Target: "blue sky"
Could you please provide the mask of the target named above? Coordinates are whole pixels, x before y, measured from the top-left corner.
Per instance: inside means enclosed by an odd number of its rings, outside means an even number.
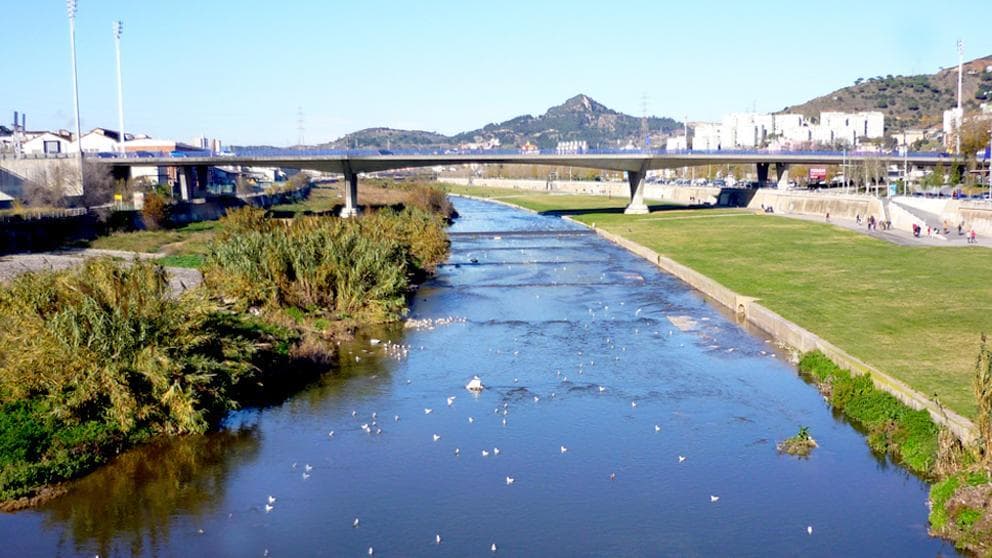
[[[364,127],[386,126],[454,133],[527,113],[539,114],[581,91],[616,110],[639,115],[644,94],[651,114],[701,121],[739,110],[775,111],[874,75],[928,73],[956,64],[955,40],[964,39],[966,59],[992,54],[992,6],[986,1],[773,1],[769,2],[663,1],[453,1],[238,0],[78,0],[77,42],[83,127],[117,127],[112,21],[122,19],[126,127],[130,130],[185,140],[202,133],[230,143],[289,145],[297,140],[297,109],[302,106],[307,143],[323,142]],[[68,28],[64,0],[0,0],[4,47],[0,60],[0,123],[10,123],[13,110],[27,111],[29,129],[72,127]]]

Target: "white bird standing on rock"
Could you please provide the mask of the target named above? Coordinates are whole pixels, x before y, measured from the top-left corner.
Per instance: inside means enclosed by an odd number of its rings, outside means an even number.
[[[435,543],[439,545],[442,541],[442,539],[439,533],[435,535]]]
[[[808,535],[812,535],[813,531],[813,530],[812,526],[807,526],[807,531]]]
[[[498,447],[494,447],[493,450],[493,454],[494,456],[498,456],[500,454],[500,450]]]
[[[490,548],[491,552],[495,553],[496,551],[497,553],[497,545],[494,543],[493,542]]]
[[[358,527],[360,522],[358,517],[355,517],[353,523],[353,527]]]

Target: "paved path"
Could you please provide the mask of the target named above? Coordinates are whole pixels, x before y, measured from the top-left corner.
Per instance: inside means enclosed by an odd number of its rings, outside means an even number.
[[[830,221],[831,225],[844,228],[899,245],[908,246],[966,247],[974,247],[975,245],[968,244],[965,236],[958,236],[955,227],[947,237],[938,234],[933,237],[926,237],[925,232],[918,238],[913,236],[911,232],[896,229],[869,231],[864,223],[858,224],[854,219],[845,219],[832,217]],[[822,223],[825,222],[823,216],[818,216],[794,214],[776,213],[775,216],[784,217]],[[978,237],[978,246],[989,247],[990,239]]]
[[[159,254],[153,254],[111,250],[87,249],[75,249],[41,253],[14,254],[0,257],[0,284],[8,282],[18,275],[26,272],[48,270],[57,270],[66,269],[81,264],[85,259],[97,257],[112,257],[126,260],[139,259],[156,259],[163,256]],[[178,295],[186,290],[199,285],[202,281],[202,275],[199,270],[184,268],[167,267],[169,281],[173,294]]]

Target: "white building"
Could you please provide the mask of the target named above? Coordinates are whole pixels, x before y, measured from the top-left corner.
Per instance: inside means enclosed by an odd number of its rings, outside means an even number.
[[[944,135],[945,147],[949,147],[955,143],[955,139],[963,121],[963,110],[956,108],[943,111],[943,124],[942,128]]]
[[[717,150],[721,149],[721,125],[713,123],[696,123],[693,128],[692,150]]]
[[[665,149],[668,151],[683,151],[688,149],[686,138],[683,134],[678,136],[670,137],[666,139],[666,145]]]
[[[588,152],[588,145],[587,141],[574,140],[570,141],[557,142],[556,151],[559,154],[574,154]]]
[[[884,136],[884,113],[875,111],[851,113],[831,111],[820,112],[820,122],[813,134],[814,141],[830,144],[838,141],[852,145],[857,145],[862,138],[871,139],[876,139]]]
[[[121,151],[120,136],[117,131],[101,128],[95,128],[82,136],[81,144],[83,152],[88,153],[95,153],[117,152]],[[72,142],[69,149],[76,151],[76,143]],[[125,134],[125,140],[131,135]]]
[[[45,154],[50,155],[71,153],[74,152],[74,145],[71,139],[71,134],[63,130],[58,132],[25,132],[25,135],[28,139],[22,143],[21,147],[22,153],[30,155],[38,155]]]
[[[218,153],[222,151],[222,143],[219,139],[211,138],[202,135],[192,139],[190,143],[193,146],[201,150],[210,151],[214,153]]]

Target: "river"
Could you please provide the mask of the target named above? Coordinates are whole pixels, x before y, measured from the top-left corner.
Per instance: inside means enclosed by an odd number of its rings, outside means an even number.
[[[693,290],[644,261],[570,222],[472,200],[456,199],[461,216],[452,227],[451,259],[417,293],[410,312],[420,327],[374,330],[341,347],[339,371],[277,406],[233,412],[221,432],[141,447],[75,484],[71,493],[38,509],[0,516],[0,556],[367,556],[371,547],[375,556],[491,556],[494,543],[497,556],[920,556],[955,555],[952,545],[927,536],[927,484],[870,452],[861,433],[833,414],[815,388],[798,379],[795,368],[767,339],[744,329]],[[778,454],[775,443],[795,433],[804,424],[821,445],[807,460]],[[463,388],[475,373],[487,387],[478,397]]]

